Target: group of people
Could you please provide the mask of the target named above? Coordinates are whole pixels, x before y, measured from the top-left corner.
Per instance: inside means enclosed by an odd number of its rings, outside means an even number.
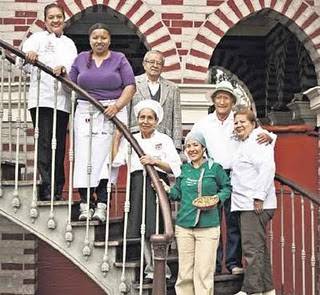
[[[74,187],[78,189],[80,196],[80,221],[89,218],[105,221],[108,182],[115,182],[117,177],[116,168],[130,161],[130,209],[127,236],[131,238],[139,237],[143,213],[142,203],[146,204],[145,217],[146,221],[145,236],[147,240],[145,249],[146,279],[153,280],[152,250],[148,238],[157,230],[162,231],[162,218],[156,225],[156,195],[149,178],[144,173],[144,165],[152,165],[157,170],[170,199],[180,203],[175,228],[179,259],[179,270],[175,288],[177,295],[210,295],[214,293],[214,272],[222,272],[222,260],[225,259],[227,270],[234,274],[244,273],[242,289],[238,294],[275,294],[272,279],[271,265],[265,234],[266,227],[276,208],[276,199],[273,181],[275,171],[274,152],[275,135],[258,126],[254,113],[245,107],[233,112],[237,97],[230,82],[220,82],[208,96],[214,105],[215,111],[196,123],[186,137],[182,147],[182,132],[180,98],[178,87],[161,76],[165,61],[164,55],[159,51],[151,50],[143,58],[144,74],[135,77],[130,64],[124,54],[109,49],[111,38],[110,32],[105,24],[97,23],[89,29],[90,50],[78,54],[75,45],[71,39],[63,35],[65,15],[62,7],[54,2],[45,7],[44,14],[46,30],[32,35],[25,41],[22,48],[26,55],[26,61],[31,65],[38,60],[51,67],[56,75],[65,75],[105,106],[104,114],[92,107],[85,97],[78,96],[74,122]],[[39,137],[38,170],[41,177],[39,200],[51,200],[54,190],[54,200],[61,200],[64,182],[64,158],[66,133],[71,106],[69,90],[59,83],[55,102],[54,95],[54,78],[43,72],[39,81],[35,67],[27,67],[31,74],[28,104],[34,125],[38,127]],[[146,154],[140,157],[133,151],[129,160],[127,143],[109,119],[116,115],[129,128]],[[51,143],[55,105],[57,118],[56,132],[57,138],[54,185],[51,181]],[[203,210],[193,205],[193,201],[198,197],[214,197],[218,200],[217,205]],[[220,228],[223,211],[226,217],[227,231],[226,258],[222,257],[223,249]],[[182,164],[179,152],[184,152],[188,160]],[[169,173],[174,175],[175,183],[170,188]],[[166,277],[171,277],[170,270],[167,266]],[[244,271],[242,265],[243,260],[247,263]]]

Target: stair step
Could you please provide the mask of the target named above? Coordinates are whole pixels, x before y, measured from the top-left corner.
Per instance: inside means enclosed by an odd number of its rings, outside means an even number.
[[[166,285],[167,285],[167,289],[173,289],[175,284],[176,279],[169,279],[171,280],[167,280]],[[142,287],[143,290],[152,290],[152,283],[148,283],[150,284],[143,284]],[[140,282],[133,282],[132,287],[134,289],[138,290],[140,286],[139,283]],[[171,293],[174,294],[176,293]]]
[[[6,160],[1,162],[2,176],[2,180],[14,180],[15,178],[15,168],[16,164],[15,161],[12,161]],[[18,180],[20,180],[22,179],[21,174],[22,176],[21,170],[26,166],[22,163],[18,163]]]
[[[47,207],[51,205],[51,201],[37,201],[37,206],[40,207]],[[55,206],[68,206],[68,201],[65,201],[61,200],[63,201],[54,201],[53,204]],[[73,201],[72,200],[71,205],[73,205]]]
[[[19,187],[32,186],[33,184],[33,180],[19,180]],[[15,183],[15,180],[2,180],[1,183],[2,186],[13,187],[14,187]]]
[[[86,226],[86,222],[85,220],[83,221],[72,221],[71,224],[73,227],[84,227]],[[100,225],[100,221],[96,220],[90,220],[89,222],[89,226],[95,226]]]
[[[214,286],[215,291],[215,295],[232,295],[240,291],[242,283],[243,277],[243,275],[221,274],[214,276],[215,285]],[[168,291],[167,295],[175,295],[174,287],[175,285],[175,278],[171,278],[170,280],[167,280],[167,291]],[[150,294],[151,294],[152,288],[152,283],[148,284],[143,284],[143,290],[150,290]],[[140,286],[139,282],[135,282],[131,285],[133,289],[138,290]]]
[[[111,246],[122,246],[123,244],[123,240],[122,238],[118,238],[120,239],[109,240],[108,245]],[[134,239],[127,239],[127,245],[132,245],[139,244],[140,242],[140,238],[136,238]],[[95,247],[105,247],[105,242],[103,241],[95,241],[94,244]]]
[[[134,261],[129,261],[125,263],[126,267],[131,268],[136,268],[140,267],[140,260],[132,260]],[[167,256],[167,263],[169,264],[173,263],[177,263],[178,261],[178,259],[177,255],[172,255],[169,254],[168,258]],[[122,267],[123,262],[121,261],[117,261],[113,264],[117,267]]]

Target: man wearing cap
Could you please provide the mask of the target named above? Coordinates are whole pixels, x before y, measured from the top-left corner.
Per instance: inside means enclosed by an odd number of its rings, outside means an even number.
[[[182,130],[181,117],[180,94],[177,85],[165,79],[161,76],[164,66],[165,59],[162,53],[156,50],[151,50],[145,54],[143,61],[143,65],[145,73],[136,77],[136,92],[131,102],[131,108],[129,108],[129,125],[132,132],[138,132],[138,127],[137,122],[132,110],[134,106],[142,100],[151,99],[159,102],[163,109],[164,113],[164,118],[157,128],[159,132],[166,134],[173,139],[176,149],[181,150]]]
[[[215,89],[207,95],[213,103],[215,108],[214,112],[208,115],[194,125],[192,129],[193,132],[201,132],[206,142],[207,150],[209,157],[213,158],[215,162],[220,163],[229,176],[232,156],[237,149],[239,143],[233,138],[234,122],[234,118],[232,109],[237,101],[237,96],[230,82],[226,81],[219,82]],[[226,253],[226,268],[233,274],[239,274],[243,273],[242,263],[241,242],[239,224],[237,213],[230,211],[230,199],[223,203],[226,218],[227,230]],[[258,143],[263,144],[275,142],[276,136],[262,129],[257,138]],[[216,272],[221,272],[221,267],[223,252],[221,244],[218,250]]]

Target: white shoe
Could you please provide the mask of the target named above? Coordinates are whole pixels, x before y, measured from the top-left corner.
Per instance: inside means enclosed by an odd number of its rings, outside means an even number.
[[[98,203],[93,216],[92,215],[92,219],[102,221],[100,222],[105,222],[106,218],[106,204],[102,203]]]
[[[242,291],[240,291],[237,293],[233,295],[246,295],[248,294]]]
[[[244,273],[244,269],[241,267],[237,267],[237,266],[231,269],[233,270],[231,271],[233,275],[237,275],[242,274]]]
[[[88,211],[87,206],[88,205],[84,203],[80,203],[80,214],[78,219],[80,220],[78,221],[82,221],[87,220],[87,216],[89,215],[89,220],[91,220],[93,213],[93,209],[89,209]]]

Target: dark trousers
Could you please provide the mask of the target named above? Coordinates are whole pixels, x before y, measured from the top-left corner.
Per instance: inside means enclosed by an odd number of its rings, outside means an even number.
[[[246,211],[240,212],[241,233],[242,241],[242,249],[244,257],[247,263],[243,281],[242,290],[248,294],[272,291],[274,288],[273,284],[270,257],[269,251],[267,246],[266,231],[266,227],[268,223],[272,218],[275,210],[269,209],[270,210],[265,210],[259,215],[252,211]]]
[[[127,238],[138,238],[141,234],[140,230],[142,221],[142,209],[143,187],[143,172],[139,170],[131,173],[130,194],[130,211],[128,217]],[[151,180],[149,176],[146,176],[146,194],[145,229],[145,237],[149,239],[151,235],[156,232],[156,194],[155,190],[151,187]],[[160,212],[159,221],[159,232],[163,234],[163,220],[162,215]],[[158,171],[159,177],[169,184],[167,174]]]
[[[97,201],[97,203],[107,203],[107,189],[108,179],[101,179],[97,187],[95,188],[90,188],[90,199],[91,207],[94,207],[94,203],[95,203],[93,196],[93,193],[96,193]],[[87,197],[87,188],[78,188],[81,200],[81,203],[86,203]]]
[[[227,269],[230,271],[236,266],[241,267],[242,265],[241,261],[242,259],[241,242],[241,238],[239,218],[239,212],[231,212],[231,198],[228,198],[220,209],[220,220],[221,222],[223,210],[225,214],[226,226],[226,254],[225,261]],[[222,237],[221,235],[217,255],[216,271],[220,273],[222,269],[223,253],[223,246]]]
[[[52,152],[52,145],[51,147],[53,124],[53,108],[39,107],[39,119],[38,158],[38,170],[41,177],[41,183],[39,192],[40,196],[45,196],[51,194],[51,174]],[[56,140],[57,140],[55,156],[55,176],[54,195],[61,195],[65,181],[64,170],[64,163],[65,147],[67,127],[69,118],[69,114],[65,112],[57,110]],[[30,111],[34,127],[35,127],[36,117],[36,108],[32,108]]]

